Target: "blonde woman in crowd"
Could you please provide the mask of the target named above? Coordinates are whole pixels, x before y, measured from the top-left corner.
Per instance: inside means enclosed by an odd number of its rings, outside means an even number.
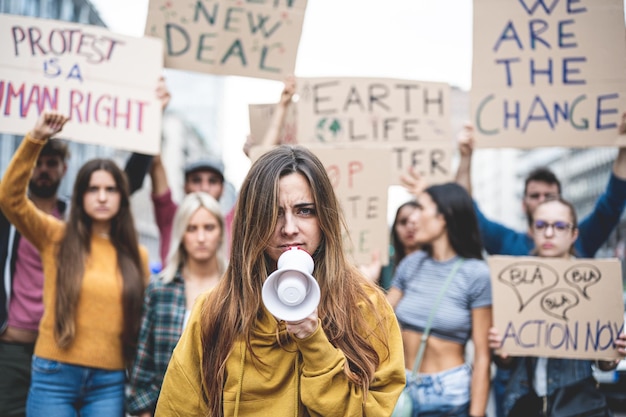
[[[183,331],[196,298],[202,293],[216,286],[225,270],[226,262],[222,255],[224,236],[224,223],[219,204],[212,196],[203,192],[194,192],[186,195],[177,210],[173,222],[173,231],[166,267],[149,286],[146,292],[136,359],[130,374],[130,386],[127,398],[127,410],[130,414],[145,417],[151,417],[154,412],[165,372],[173,350]]]

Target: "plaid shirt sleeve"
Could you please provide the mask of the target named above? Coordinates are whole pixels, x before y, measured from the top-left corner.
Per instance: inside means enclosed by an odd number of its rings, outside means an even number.
[[[158,281],[151,282],[146,291],[139,335],[137,351],[134,363],[130,373],[130,378],[126,401],[127,412],[131,414],[137,414],[143,411],[153,411],[156,405],[164,375],[173,350],[181,334],[185,310],[184,282],[178,274],[172,282],[165,284]]]

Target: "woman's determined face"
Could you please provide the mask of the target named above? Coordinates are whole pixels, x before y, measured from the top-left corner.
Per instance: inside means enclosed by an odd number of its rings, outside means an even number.
[[[321,243],[322,235],[319,220],[310,185],[305,177],[299,173],[291,173],[279,179],[279,212],[277,224],[265,253],[276,262],[284,251],[291,247],[296,246],[312,255]]]

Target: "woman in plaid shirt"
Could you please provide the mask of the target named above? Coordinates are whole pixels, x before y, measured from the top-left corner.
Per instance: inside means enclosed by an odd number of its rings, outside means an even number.
[[[226,264],[222,251],[222,244],[224,237],[224,222],[218,202],[207,193],[196,192],[186,195],[174,217],[172,237],[166,267],[149,286],[146,291],[137,353],[130,377],[130,385],[127,397],[127,410],[132,416],[151,417],[154,412],[164,375],[173,350],[185,326],[196,296],[216,286],[224,271]]]

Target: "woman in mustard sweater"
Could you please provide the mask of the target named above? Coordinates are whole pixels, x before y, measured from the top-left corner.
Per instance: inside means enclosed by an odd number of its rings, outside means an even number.
[[[143,292],[148,279],[147,251],[139,246],[130,209],[128,186],[123,172],[111,160],[97,159],[87,162],[77,174],[67,224],[37,209],[26,197],[26,190],[32,169],[40,150],[49,138],[60,131],[68,119],[59,113],[44,113],[18,148],[0,183],[0,207],[11,223],[40,251],[45,279],[43,296],[44,308],[32,364],[32,378],[27,403],[27,416],[65,417],[77,415],[84,416],[124,416],[124,396],[125,368],[133,358],[141,311]]]
[[[243,184],[235,211],[230,263],[222,280],[215,289],[197,300],[188,323],[170,361],[157,405],[156,416],[269,416],[273,417],[312,416],[389,416],[405,384],[403,353],[400,332],[393,311],[381,291],[372,284],[348,261],[343,244],[341,209],[328,176],[320,160],[304,147],[282,145],[261,156],[252,166]],[[318,307],[306,318],[296,321],[280,321],[267,310],[262,301],[262,287],[269,274],[276,270],[278,257],[293,246],[310,253],[314,261],[313,275],[320,287],[321,297]]]

